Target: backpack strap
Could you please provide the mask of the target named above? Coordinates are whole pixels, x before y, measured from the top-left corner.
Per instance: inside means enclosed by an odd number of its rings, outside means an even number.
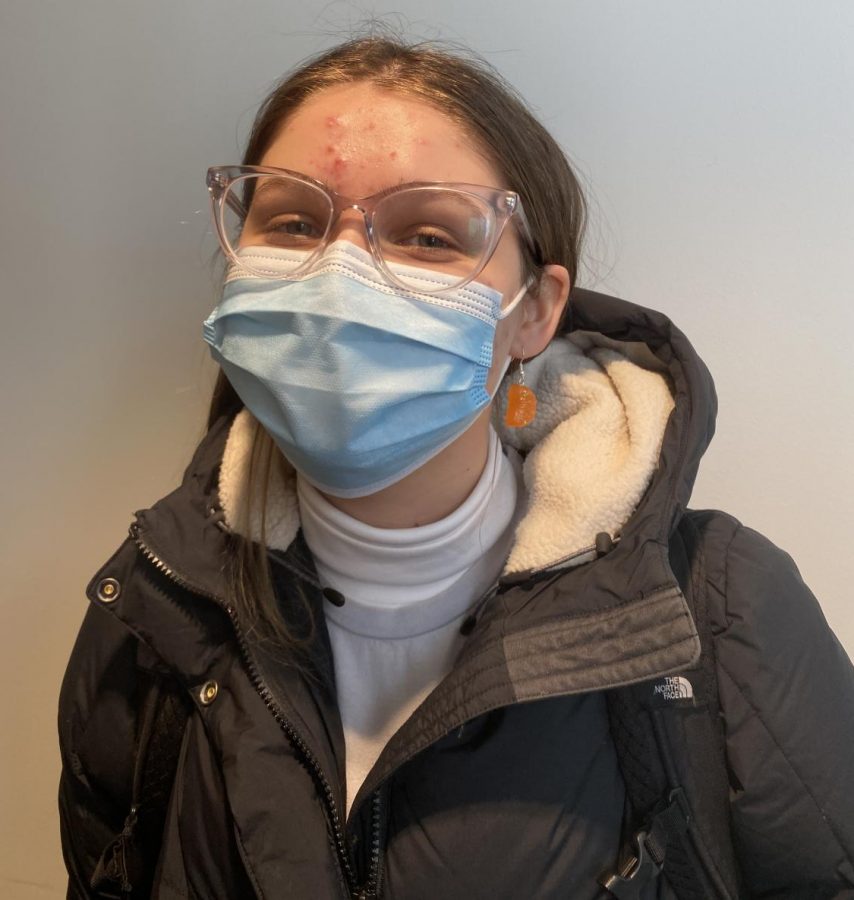
[[[90,882],[98,897],[108,900],[130,900],[149,896],[162,838],[168,804],[177,770],[179,756],[191,704],[184,690],[172,676],[146,668],[139,668],[141,705],[132,786],[131,806],[121,831],[110,842],[101,855]]]
[[[714,645],[707,605],[705,567],[701,535],[689,513],[683,517],[670,545],[671,565],[691,611],[701,641],[701,656],[696,666],[679,674],[607,692],[611,729],[630,805],[624,849],[617,871],[604,874],[599,882],[618,900],[640,898],[645,885],[663,875],[680,900],[735,900],[739,895],[739,875],[730,833],[729,790],[724,738],[718,698]]]

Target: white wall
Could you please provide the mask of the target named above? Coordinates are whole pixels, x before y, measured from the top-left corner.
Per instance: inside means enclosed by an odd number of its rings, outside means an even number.
[[[54,801],[58,768],[54,721],[59,683],[84,606],[84,583],[124,536],[132,512],[173,487],[200,433],[212,372],[200,340],[200,323],[213,300],[204,170],[210,164],[236,161],[255,107],[272,81],[297,60],[338,40],[369,13],[399,12],[412,33],[462,41],[483,53],[530,99],[579,164],[593,187],[596,216],[587,284],[665,310],[691,336],[717,378],[721,404],[719,431],[705,462],[693,502],[727,508],[792,552],[849,652],[854,650],[854,621],[848,603],[853,576],[854,388],[848,349],[854,333],[853,5],[843,0],[693,0],[555,0],[503,5],[490,0],[415,2],[309,4],[292,0],[29,0],[11,1],[0,8],[0,269],[3,291],[0,330],[4,472],[0,542],[2,572],[0,895],[17,899],[64,897]]]

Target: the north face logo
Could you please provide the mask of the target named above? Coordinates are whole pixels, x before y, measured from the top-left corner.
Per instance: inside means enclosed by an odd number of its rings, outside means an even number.
[[[653,685],[653,693],[658,699],[665,700],[669,700],[692,699],[694,695],[693,688],[690,681],[686,678],[682,676],[675,676],[671,677],[666,677]]]

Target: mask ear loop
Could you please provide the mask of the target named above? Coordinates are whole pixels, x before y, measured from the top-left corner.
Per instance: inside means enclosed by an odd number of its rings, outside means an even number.
[[[524,347],[519,362],[519,383],[514,383],[509,386],[507,397],[507,404],[505,412],[504,423],[508,428],[520,428],[528,425],[535,419],[537,407],[537,398],[535,392],[524,383]]]
[[[527,280],[511,301],[505,308],[501,309],[496,318],[501,320],[509,316],[534,284],[536,279]]]

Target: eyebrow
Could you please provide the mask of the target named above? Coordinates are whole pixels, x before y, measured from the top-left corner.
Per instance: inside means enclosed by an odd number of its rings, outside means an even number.
[[[253,193],[253,196],[257,196],[264,193],[272,191],[276,189],[284,189],[280,179],[277,181],[279,177],[274,175],[266,176],[266,179],[256,186]]]
[[[402,175],[393,183],[377,191],[358,197],[346,197],[338,191],[331,187],[328,182],[297,170],[289,169],[281,169],[281,175],[294,175],[307,180],[312,186],[320,186],[329,193],[347,200],[358,201],[369,199],[378,199],[405,186],[428,184],[439,184],[444,183],[421,179],[411,180],[405,180]],[[266,189],[270,182],[266,181],[256,189],[256,193]],[[277,178],[275,174],[269,173],[266,178],[271,179]],[[272,166],[268,168],[277,168]]]

